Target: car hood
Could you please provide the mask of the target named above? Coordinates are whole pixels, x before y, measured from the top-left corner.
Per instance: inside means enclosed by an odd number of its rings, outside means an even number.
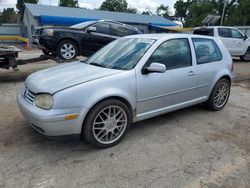
[[[89,65],[84,63],[69,63],[69,64],[52,68],[46,69],[32,74],[26,79],[25,84],[28,89],[35,93],[48,93],[53,94],[61,90],[80,84],[94,80],[109,76],[123,72],[122,70],[118,70],[99,67],[93,65]]]

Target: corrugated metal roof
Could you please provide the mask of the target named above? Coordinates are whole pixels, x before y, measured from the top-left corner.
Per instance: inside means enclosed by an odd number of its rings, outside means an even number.
[[[25,6],[31,13],[32,15],[36,17],[43,16],[57,16],[70,17],[83,18],[102,19],[109,20],[113,20],[126,23],[131,23],[152,24],[158,24],[172,26],[177,25],[173,22],[169,20],[159,16],[154,16],[138,14],[126,13],[107,11],[96,10],[92,10],[77,8],[62,7],[34,4],[30,4],[26,3]]]

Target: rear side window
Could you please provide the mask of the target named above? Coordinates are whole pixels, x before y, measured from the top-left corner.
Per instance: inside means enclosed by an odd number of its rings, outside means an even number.
[[[226,38],[230,38],[231,36],[230,30],[226,28],[218,28],[218,33],[220,37]]]
[[[126,35],[125,32],[125,27],[124,27],[121,25],[115,24],[111,24],[110,33],[112,35],[122,37]]]
[[[202,35],[210,36],[214,36],[214,29],[212,28],[202,28],[200,29],[195,29],[193,33],[193,34]]]
[[[197,38],[193,38],[192,40],[194,45],[196,54],[197,62],[198,65],[201,64],[209,63],[217,61],[220,61],[222,58],[222,54],[219,48],[215,42],[213,41],[215,40],[209,39]]]

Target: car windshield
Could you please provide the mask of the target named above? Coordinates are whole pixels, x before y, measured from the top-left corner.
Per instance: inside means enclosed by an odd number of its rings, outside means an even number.
[[[101,67],[116,69],[123,70],[129,70],[135,67],[138,62],[145,53],[154,42],[156,40],[150,39],[128,38],[122,38],[116,40],[104,47],[93,55],[88,59],[84,63],[90,64]]]
[[[96,22],[97,21],[85,21],[87,22],[83,22],[75,25],[70,26],[70,28],[74,28],[81,29]]]

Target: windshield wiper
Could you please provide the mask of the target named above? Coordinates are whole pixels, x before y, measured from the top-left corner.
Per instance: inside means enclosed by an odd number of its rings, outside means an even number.
[[[100,67],[104,67],[105,69],[106,65],[105,67],[104,65],[93,62],[88,64]]]

